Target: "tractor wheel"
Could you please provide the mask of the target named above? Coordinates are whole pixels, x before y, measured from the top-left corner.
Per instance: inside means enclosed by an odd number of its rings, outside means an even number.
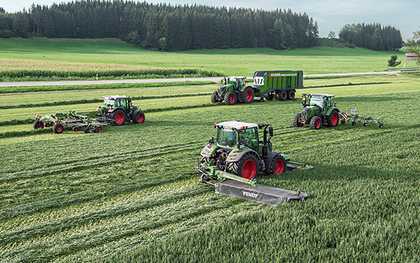
[[[294,120],[293,121],[293,127],[303,127],[304,125],[301,121],[302,115],[301,113],[297,113],[295,116]]]
[[[252,88],[253,87],[247,87],[241,95],[242,95],[242,102],[247,103],[252,103],[254,100],[254,92]]]
[[[288,92],[286,90],[282,90],[276,93],[276,98],[279,100],[287,100],[288,98]]]
[[[272,175],[280,175],[286,172],[287,169],[286,162],[282,155],[278,154],[274,156],[268,169],[267,174]]]
[[[140,111],[138,112],[134,115],[133,122],[139,124],[143,124],[145,121],[145,114],[142,112]]]
[[[290,100],[294,100],[295,98],[295,91],[294,90],[290,90],[288,93],[288,99]]]
[[[117,110],[113,113],[112,117],[113,121],[114,121],[115,125],[120,126],[125,124],[126,118],[125,113],[121,110]]]
[[[250,180],[254,179],[257,175],[258,171],[258,161],[255,155],[251,153],[245,153],[240,160],[232,165],[232,172],[239,176],[244,178]]]
[[[267,100],[271,101],[275,98],[275,94],[271,93],[269,93],[266,98]]]
[[[62,134],[64,132],[64,128],[63,124],[62,124],[58,122],[57,124],[56,122],[53,126],[53,129],[54,133],[58,134]]]
[[[321,117],[317,116],[316,116],[312,118],[310,122],[310,127],[313,129],[320,129],[322,126],[322,121]]]
[[[339,125],[340,120],[338,111],[334,110],[331,114],[328,119],[328,125],[331,127],[335,127]]]
[[[36,120],[33,125],[33,128],[36,129],[41,129],[45,128],[45,124],[40,120]]]
[[[236,94],[232,92],[229,92],[225,95],[224,102],[229,105],[233,105],[237,103],[238,99]]]
[[[220,99],[217,91],[214,91],[212,95],[211,96],[211,101],[212,103],[216,103],[220,102]]]

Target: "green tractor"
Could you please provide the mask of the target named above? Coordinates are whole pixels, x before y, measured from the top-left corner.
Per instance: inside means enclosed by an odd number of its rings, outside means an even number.
[[[324,126],[335,127],[339,125],[341,117],[340,110],[336,106],[334,96],[330,95],[322,94],[303,94],[302,104],[303,106],[303,111],[295,115],[293,122],[293,127],[303,127],[307,125],[314,129],[319,129]]]
[[[138,107],[133,105],[131,97],[123,96],[109,96],[104,98],[103,104],[98,107],[97,112],[97,116],[104,117],[112,122],[118,126],[124,125],[125,123],[130,122],[141,124],[145,123],[145,116],[143,111]]]
[[[219,103],[223,102],[230,105],[241,103],[252,103],[256,98],[259,100],[270,100],[274,99],[281,100],[294,100],[296,89],[303,88],[303,71],[258,71],[254,73],[252,85],[246,85],[246,77],[230,77],[222,79],[222,86],[213,92],[211,99],[212,103]]]
[[[270,175],[279,175],[285,173],[287,169],[288,163],[287,157],[283,154],[272,151],[271,137],[273,136],[273,128],[267,124],[260,124],[246,123],[234,121],[229,121],[216,124],[217,134],[216,139],[212,138],[206,146],[202,149],[198,169],[199,174],[203,182],[213,179],[227,178],[238,181],[248,183],[252,182],[258,174],[264,173]],[[261,136],[260,131],[263,131]]]

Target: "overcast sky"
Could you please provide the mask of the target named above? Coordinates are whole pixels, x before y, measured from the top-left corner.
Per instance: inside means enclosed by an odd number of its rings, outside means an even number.
[[[420,0],[258,0],[173,0],[148,0],[148,2],[164,2],[174,4],[190,4],[194,3],[217,6],[231,6],[270,9],[283,8],[281,9],[289,8],[297,12],[305,12],[314,18],[319,24],[321,36],[325,36],[331,31],[338,32],[343,25],[348,23],[367,22],[378,22],[384,25],[391,25],[395,26],[401,30],[404,38],[410,38],[414,31],[420,30]],[[14,12],[29,7],[32,3],[49,5],[58,2],[66,2],[66,0],[0,0],[0,7],[4,8],[9,12]]]

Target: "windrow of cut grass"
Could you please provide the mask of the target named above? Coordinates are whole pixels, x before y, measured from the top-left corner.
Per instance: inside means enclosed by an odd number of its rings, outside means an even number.
[[[376,116],[385,115],[386,127],[382,129],[346,126],[335,129],[314,130],[290,128],[291,118],[301,107],[298,102],[273,102],[156,112],[148,115],[146,124],[110,128],[103,134],[80,134],[66,133],[61,136],[47,134],[20,138],[0,139],[0,145],[7,154],[0,161],[0,258],[7,262],[47,260],[65,262],[84,261],[131,261],[156,262],[164,258],[170,261],[332,261],[336,260],[383,261],[414,261],[417,257],[417,230],[419,226],[416,214],[419,203],[420,165],[420,127],[416,118],[420,91],[414,81],[403,85],[405,93],[395,93],[394,88],[383,85],[314,89],[318,92],[338,92],[338,107],[345,110],[357,104],[360,112]],[[272,141],[274,149],[286,153],[291,159],[314,165],[314,170],[289,172],[280,177],[262,177],[260,182],[267,185],[308,192],[312,196],[303,203],[290,203],[273,208],[218,195],[210,187],[199,184],[194,172],[200,149],[214,133],[213,123],[233,119],[251,122],[269,122],[276,130]]]

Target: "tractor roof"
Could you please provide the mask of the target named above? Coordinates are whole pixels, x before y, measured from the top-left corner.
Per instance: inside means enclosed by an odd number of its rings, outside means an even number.
[[[112,100],[123,99],[130,98],[127,96],[122,96],[116,95],[114,96],[105,96],[104,99],[108,100]]]
[[[335,97],[335,95],[325,94],[303,94],[304,96],[307,95],[313,96],[328,97]]]
[[[216,127],[219,127],[228,130],[236,129],[237,130],[245,129],[250,128],[258,128],[258,124],[253,123],[249,123],[234,121],[225,121],[227,122],[223,122],[216,124]]]

